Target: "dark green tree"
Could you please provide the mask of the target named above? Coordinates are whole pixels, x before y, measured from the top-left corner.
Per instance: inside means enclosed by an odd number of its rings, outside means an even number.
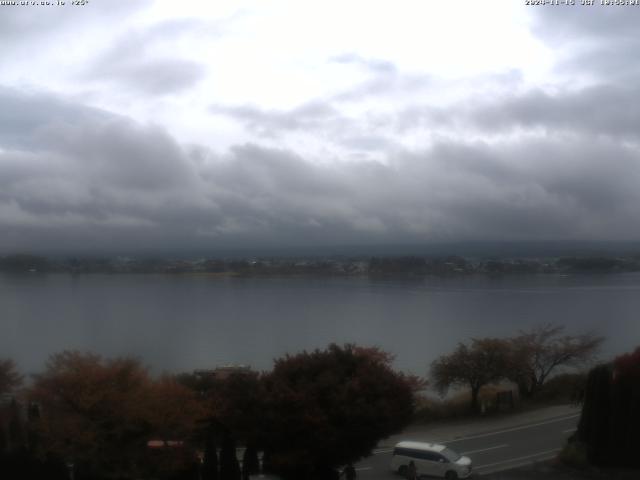
[[[26,442],[27,438],[25,428],[24,419],[21,413],[21,409],[20,405],[15,398],[11,401],[8,427],[9,449],[12,451],[20,451],[25,450],[27,446]]]
[[[640,438],[638,434],[640,427],[640,347],[635,352],[620,356],[611,364],[597,366],[590,371],[588,376],[582,413],[577,432],[577,439],[586,446],[587,457],[592,464],[604,466],[618,466],[637,467],[635,456],[640,449]]]
[[[218,480],[218,457],[216,448],[215,435],[213,431],[209,429],[206,434],[203,462],[202,467],[202,480]]]
[[[250,475],[254,475],[260,473],[260,468],[257,448],[253,444],[249,444],[246,448],[243,455],[242,470],[242,475],[244,480],[248,479]]]
[[[241,480],[241,473],[239,463],[236,454],[236,444],[234,439],[231,434],[225,433],[223,436],[221,452],[220,453],[220,480]]]
[[[577,431],[577,436],[587,447],[587,456],[590,462],[597,464],[604,464],[608,458],[611,403],[611,390],[612,370],[610,365],[601,365],[592,369],[588,375],[582,412]]]
[[[637,466],[637,462],[634,457],[640,450],[640,347],[634,352],[620,356],[614,362],[613,379],[612,377],[611,441],[616,457],[612,459],[617,465],[631,466]]]

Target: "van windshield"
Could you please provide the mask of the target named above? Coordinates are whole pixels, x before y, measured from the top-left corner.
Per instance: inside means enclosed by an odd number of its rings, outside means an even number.
[[[454,451],[449,448],[445,448],[445,449],[441,451],[441,454],[451,462],[455,462],[461,458],[461,455]]]

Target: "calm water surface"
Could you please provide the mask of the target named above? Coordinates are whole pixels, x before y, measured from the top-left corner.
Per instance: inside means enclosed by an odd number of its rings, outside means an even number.
[[[547,321],[565,325],[570,332],[594,331],[607,337],[601,357],[627,351],[640,344],[640,274],[546,276],[466,277],[409,281],[393,279],[375,280],[364,278],[228,278],[195,276],[127,275],[36,275],[0,276],[0,357],[13,357],[25,372],[41,370],[49,354],[66,349],[90,350],[106,355],[135,354],[156,370],[182,371],[228,363],[244,363],[259,369],[269,369],[275,356],[325,346],[331,342],[354,342],[364,345],[377,345],[397,355],[396,367],[423,375],[434,358],[451,350],[459,342],[474,336],[506,336]]]

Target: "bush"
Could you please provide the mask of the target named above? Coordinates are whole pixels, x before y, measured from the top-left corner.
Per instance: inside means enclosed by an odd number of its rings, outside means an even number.
[[[414,422],[425,423],[430,421],[460,418],[474,416],[478,413],[469,409],[470,397],[470,391],[461,391],[461,392],[451,395],[443,399],[431,397],[423,396],[417,399],[414,417]],[[484,414],[491,414],[502,410],[498,410],[496,399],[497,393],[506,389],[502,386],[492,385],[481,388],[478,399],[481,407],[484,406]],[[514,401],[517,401],[517,395],[514,391]]]
[[[463,397],[459,397],[455,399],[448,399],[444,400],[428,397],[423,397],[418,399],[414,416],[414,421],[422,423],[426,423],[431,421],[438,420],[463,417],[469,414],[469,402],[466,395]]]
[[[536,403],[579,403],[586,385],[587,373],[564,373],[555,376],[548,380],[539,391],[535,399]]]
[[[637,468],[636,454],[640,449],[640,440],[638,436],[640,428],[640,370],[640,347],[633,353],[620,356],[611,364],[600,365],[590,371],[587,380],[584,404],[576,436],[586,445],[587,457],[590,463],[600,466],[609,466]]]

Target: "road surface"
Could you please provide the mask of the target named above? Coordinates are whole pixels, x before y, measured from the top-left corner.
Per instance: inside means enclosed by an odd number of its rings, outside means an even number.
[[[473,462],[474,477],[478,478],[485,474],[506,470],[534,462],[544,461],[555,457],[565,443],[568,436],[575,430],[579,417],[579,412],[571,412],[563,415],[539,420],[529,423],[494,430],[490,430],[453,439],[426,438],[424,433],[418,438],[412,438],[410,434],[403,440],[417,440],[445,444],[460,453],[471,458]],[[399,480],[399,476],[390,471],[390,462],[393,449],[389,447],[375,450],[373,455],[356,465],[359,480]]]

